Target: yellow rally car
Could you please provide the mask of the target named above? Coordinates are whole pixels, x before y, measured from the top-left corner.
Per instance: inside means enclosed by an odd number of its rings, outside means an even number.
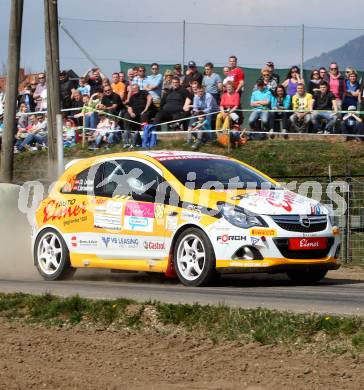
[[[72,275],[75,269],[83,267],[158,272],[171,277],[177,275],[182,284],[196,286],[206,285],[221,273],[252,272],[286,272],[290,278],[296,281],[314,282],[324,278],[328,270],[337,269],[340,244],[337,228],[333,226],[327,209],[317,202],[284,189],[266,175],[243,163],[227,157],[209,154],[178,151],[142,151],[99,156],[71,162],[49,195],[40,205],[36,213],[36,225],[33,231],[34,263],[45,280],[56,280]]]

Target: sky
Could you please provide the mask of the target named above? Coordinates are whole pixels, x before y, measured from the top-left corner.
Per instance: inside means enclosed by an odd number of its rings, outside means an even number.
[[[290,0],[207,0],[141,0],[137,1],[113,0],[58,0],[58,12],[63,24],[107,75],[119,69],[119,61],[149,63],[154,61],[169,64],[180,63],[183,58],[183,21],[185,21],[185,61],[195,60],[199,65],[211,60],[215,65],[224,66],[231,54],[237,55],[241,66],[261,68],[268,60],[273,60],[278,68],[301,63],[302,49],[302,23],[306,26],[304,30],[304,58],[308,59],[342,45],[351,39],[363,35],[361,10],[362,0],[345,0],[345,8],[342,2],[323,0],[307,0],[303,3]],[[45,68],[43,0],[24,0],[21,64],[27,71],[38,72]],[[73,69],[79,74],[84,73],[92,65],[64,32],[60,30],[60,49],[61,69]],[[11,0],[0,0],[0,74],[7,60],[8,32]]]

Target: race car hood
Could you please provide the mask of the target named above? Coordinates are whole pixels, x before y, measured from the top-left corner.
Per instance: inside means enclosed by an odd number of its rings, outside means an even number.
[[[252,192],[247,192],[244,194],[240,194],[232,198],[232,200],[238,201],[237,205],[253,213],[267,215],[313,215],[328,214],[328,210],[315,200],[308,198],[287,190],[260,190]]]

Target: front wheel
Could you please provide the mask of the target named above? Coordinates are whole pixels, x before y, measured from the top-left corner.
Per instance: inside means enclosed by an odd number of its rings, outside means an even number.
[[[209,239],[205,233],[199,229],[195,228],[188,228],[178,238],[174,250],[174,266],[178,277],[183,284],[189,286],[203,286],[208,284],[214,280],[218,275],[216,268],[216,262],[213,248]]]
[[[71,277],[75,271],[71,266],[68,248],[60,234],[55,230],[48,228],[41,232],[35,241],[34,250],[34,254],[35,264],[39,272],[44,279],[50,281],[64,279]]]
[[[326,275],[328,271],[326,270],[312,269],[308,268],[303,270],[297,271],[287,271],[287,274],[289,278],[293,281],[303,283],[315,283],[323,279]]]

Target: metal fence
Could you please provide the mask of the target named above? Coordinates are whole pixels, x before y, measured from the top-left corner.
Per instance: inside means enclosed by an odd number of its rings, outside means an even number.
[[[73,69],[81,73],[90,67],[90,61],[80,49],[81,46],[99,66],[108,74],[117,70],[120,61],[135,63],[150,63],[155,62],[167,64],[184,63],[193,60],[200,66],[210,60],[217,66],[225,66],[229,56],[233,54],[238,57],[240,66],[260,69],[268,60],[274,62],[277,68],[286,68],[296,64],[309,70],[315,66],[327,66],[332,61],[338,61],[341,67],[352,65],[358,69],[364,70],[364,58],[360,55],[362,46],[360,42],[364,34],[364,29],[348,28],[330,28],[299,25],[247,25],[192,23],[187,21],[174,22],[164,21],[139,21],[93,20],[78,18],[61,18],[62,26],[78,41],[79,46],[70,43],[70,37],[62,28],[60,32],[60,44],[61,64],[63,68]],[[335,49],[344,47],[351,40],[351,50],[344,55]]]

